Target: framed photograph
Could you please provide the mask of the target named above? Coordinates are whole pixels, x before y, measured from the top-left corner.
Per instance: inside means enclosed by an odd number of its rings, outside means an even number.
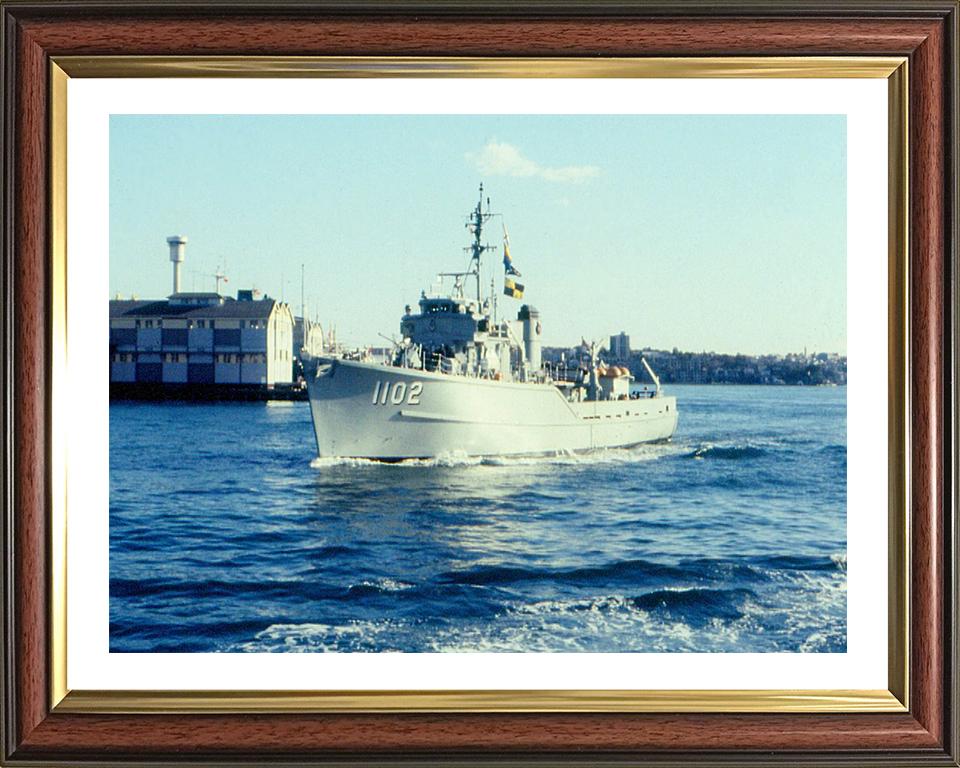
[[[875,9],[827,4],[523,6],[3,3],[5,529],[3,760],[4,765],[187,763],[239,764],[742,763],[958,764],[956,428],[957,3],[891,3]]]

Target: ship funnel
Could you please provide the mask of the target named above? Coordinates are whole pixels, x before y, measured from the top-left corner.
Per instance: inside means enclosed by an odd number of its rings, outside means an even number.
[[[525,356],[532,372],[539,372],[542,366],[541,349],[541,328],[539,311],[531,305],[522,305],[517,318],[523,322],[523,339]]]
[[[173,264],[173,293],[177,295],[180,291],[180,265],[184,260],[184,246],[187,241],[187,237],[175,236],[167,237],[167,242],[170,249],[170,260]]]

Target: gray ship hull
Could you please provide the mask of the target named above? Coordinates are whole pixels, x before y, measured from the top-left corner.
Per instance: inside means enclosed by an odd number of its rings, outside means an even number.
[[[665,396],[628,400],[569,402],[557,387],[547,384],[504,382],[338,359],[318,359],[307,370],[307,385],[320,457],[361,457],[387,461],[458,454],[470,456],[506,456],[588,451],[599,448],[628,446],[671,438],[677,421],[675,397]]]

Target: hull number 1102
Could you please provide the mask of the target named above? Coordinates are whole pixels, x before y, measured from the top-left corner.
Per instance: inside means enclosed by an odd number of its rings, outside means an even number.
[[[398,381],[391,386],[390,382],[382,382],[377,380],[372,400],[372,404],[385,404],[389,402],[395,405],[400,405],[405,401],[407,405],[419,405],[423,385],[421,381],[412,382],[408,388],[406,382]]]

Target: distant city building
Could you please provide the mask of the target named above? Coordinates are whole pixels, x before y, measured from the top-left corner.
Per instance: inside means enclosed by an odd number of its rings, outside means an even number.
[[[670,352],[662,350],[656,350],[648,347],[641,350],[640,354],[650,362],[672,356]],[[675,351],[673,355],[677,354]]]
[[[616,360],[628,360],[631,354],[630,345],[630,337],[624,332],[620,332],[619,334],[610,336],[610,343],[609,348],[612,358]]]
[[[195,394],[255,388],[268,388],[293,384],[294,319],[289,306],[270,298],[256,299],[253,290],[239,291],[237,300],[214,293],[179,292],[179,274],[186,237],[168,237],[174,270],[173,278],[174,292],[165,300],[116,299],[109,302],[110,342],[110,390],[157,389],[167,387],[193,390]]]
[[[320,324],[303,317],[297,316],[294,320],[293,347],[295,356],[301,360],[305,357],[314,357],[322,355],[324,351],[324,341],[322,328]]]
[[[809,357],[797,354],[752,356],[740,354],[722,354],[711,352],[683,352],[674,347],[673,351],[645,348],[632,353],[626,366],[637,381],[645,380],[647,374],[640,358],[646,359],[664,384],[684,383],[693,384],[845,385],[847,381],[847,358],[837,353],[818,353]],[[560,370],[569,365],[576,366],[582,355],[582,347],[547,347],[543,348],[543,359]]]

